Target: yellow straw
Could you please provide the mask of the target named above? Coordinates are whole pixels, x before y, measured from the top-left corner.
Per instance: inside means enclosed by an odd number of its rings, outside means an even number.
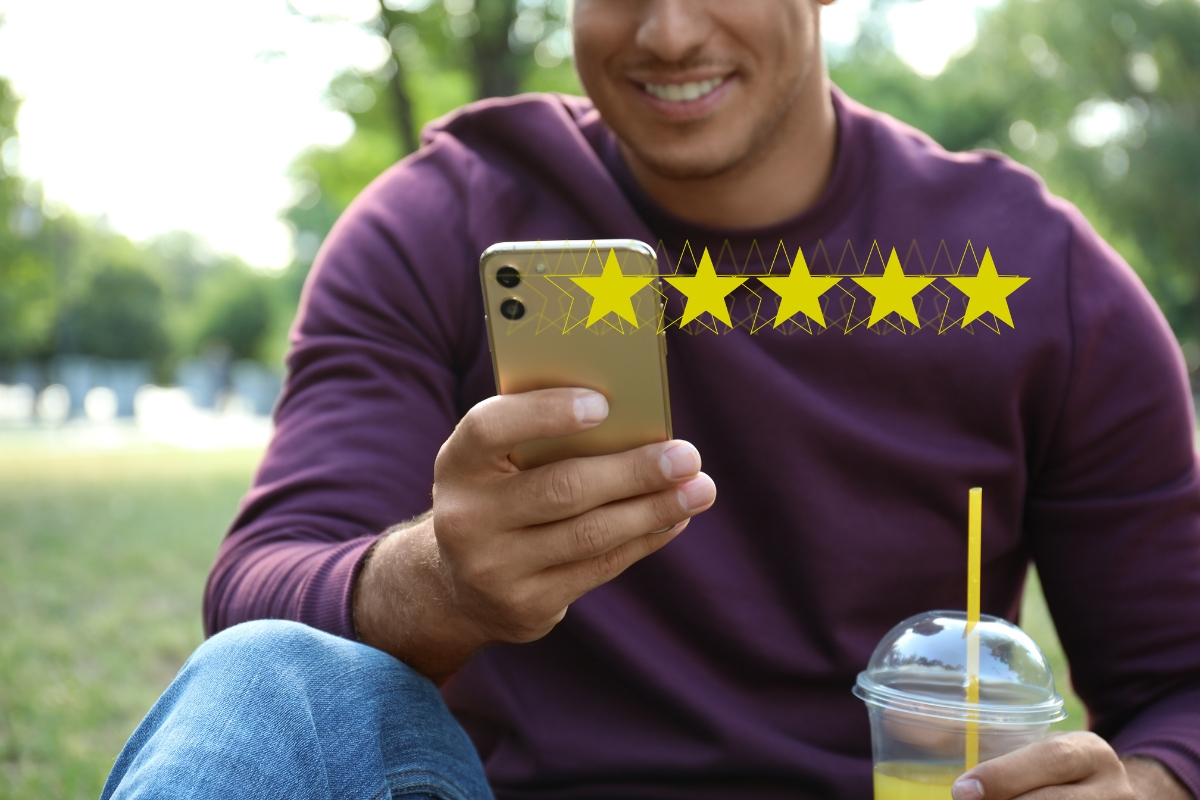
[[[982,488],[972,488],[969,492],[967,632],[967,704],[979,704],[979,634],[976,627],[980,617],[981,526],[982,506]],[[969,770],[978,764],[979,758],[978,725],[974,712],[968,712],[965,748],[965,769]]]

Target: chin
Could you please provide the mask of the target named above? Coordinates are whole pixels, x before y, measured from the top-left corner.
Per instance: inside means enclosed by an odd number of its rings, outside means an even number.
[[[673,180],[701,180],[715,177],[733,169],[745,160],[749,151],[748,147],[730,146],[732,136],[716,137],[723,142],[720,147],[699,143],[686,144],[655,142],[623,137],[623,142],[643,166],[661,177]]]

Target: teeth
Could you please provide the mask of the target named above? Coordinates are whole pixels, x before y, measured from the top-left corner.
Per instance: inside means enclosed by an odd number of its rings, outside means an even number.
[[[725,77],[703,81],[680,84],[644,84],[645,90],[654,97],[671,102],[688,102],[697,100],[709,94],[724,82]]]

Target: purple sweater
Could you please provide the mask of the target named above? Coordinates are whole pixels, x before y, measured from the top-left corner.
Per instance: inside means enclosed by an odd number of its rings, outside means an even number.
[[[1140,282],[1071,205],[1049,195],[1036,176],[993,153],[949,154],[921,134],[834,92],[841,141],[831,183],[815,207],[785,223],[755,231],[709,229],[675,220],[642,195],[619,157],[612,134],[585,100],[536,95],[476,104],[430,127],[423,148],[374,182],[340,220],[322,250],[302,298],[274,440],[211,573],[204,610],[209,633],[255,618],[286,618],[352,638],[350,599],[356,569],[380,531],[428,509],[435,453],[466,409],[494,393],[477,273],[480,251],[504,240],[628,238],[662,243],[662,269],[675,270],[684,240],[711,250],[719,272],[788,272],[776,248],[803,249],[813,272],[882,273],[880,257],[895,247],[908,274],[953,272],[969,241],[980,258],[989,249],[1000,272],[1031,278],[1008,299],[1015,328],[940,326],[964,312],[964,298],[941,277],[917,296],[922,328],[890,319],[866,326],[871,299],[847,278],[831,291],[826,330],[750,329],[759,285],[751,280],[733,294],[735,329],[670,328],[668,363],[676,435],[695,443],[720,491],[718,501],[674,543],[580,600],[551,634],[533,644],[487,648],[446,685],[443,696],[478,746],[498,798],[870,798],[868,714],[849,690],[880,637],[915,612],[965,606],[966,490],[985,486],[982,611],[1015,619],[1029,559],[1034,560],[1094,728],[1124,752],[1154,755],[1200,793],[1200,492],[1186,373],[1170,330]]]

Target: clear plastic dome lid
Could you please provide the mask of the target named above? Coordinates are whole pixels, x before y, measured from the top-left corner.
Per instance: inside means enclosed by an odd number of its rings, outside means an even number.
[[[979,647],[978,671],[979,703],[967,703],[968,642],[966,613],[959,611],[933,611],[911,617],[893,628],[878,644],[865,671],[859,674],[854,694],[869,704],[906,713],[946,719],[973,719],[994,724],[1040,725],[1064,719],[1063,699],[1057,694],[1051,669],[1042,651],[1025,632],[1005,620],[982,614],[976,628]]]

